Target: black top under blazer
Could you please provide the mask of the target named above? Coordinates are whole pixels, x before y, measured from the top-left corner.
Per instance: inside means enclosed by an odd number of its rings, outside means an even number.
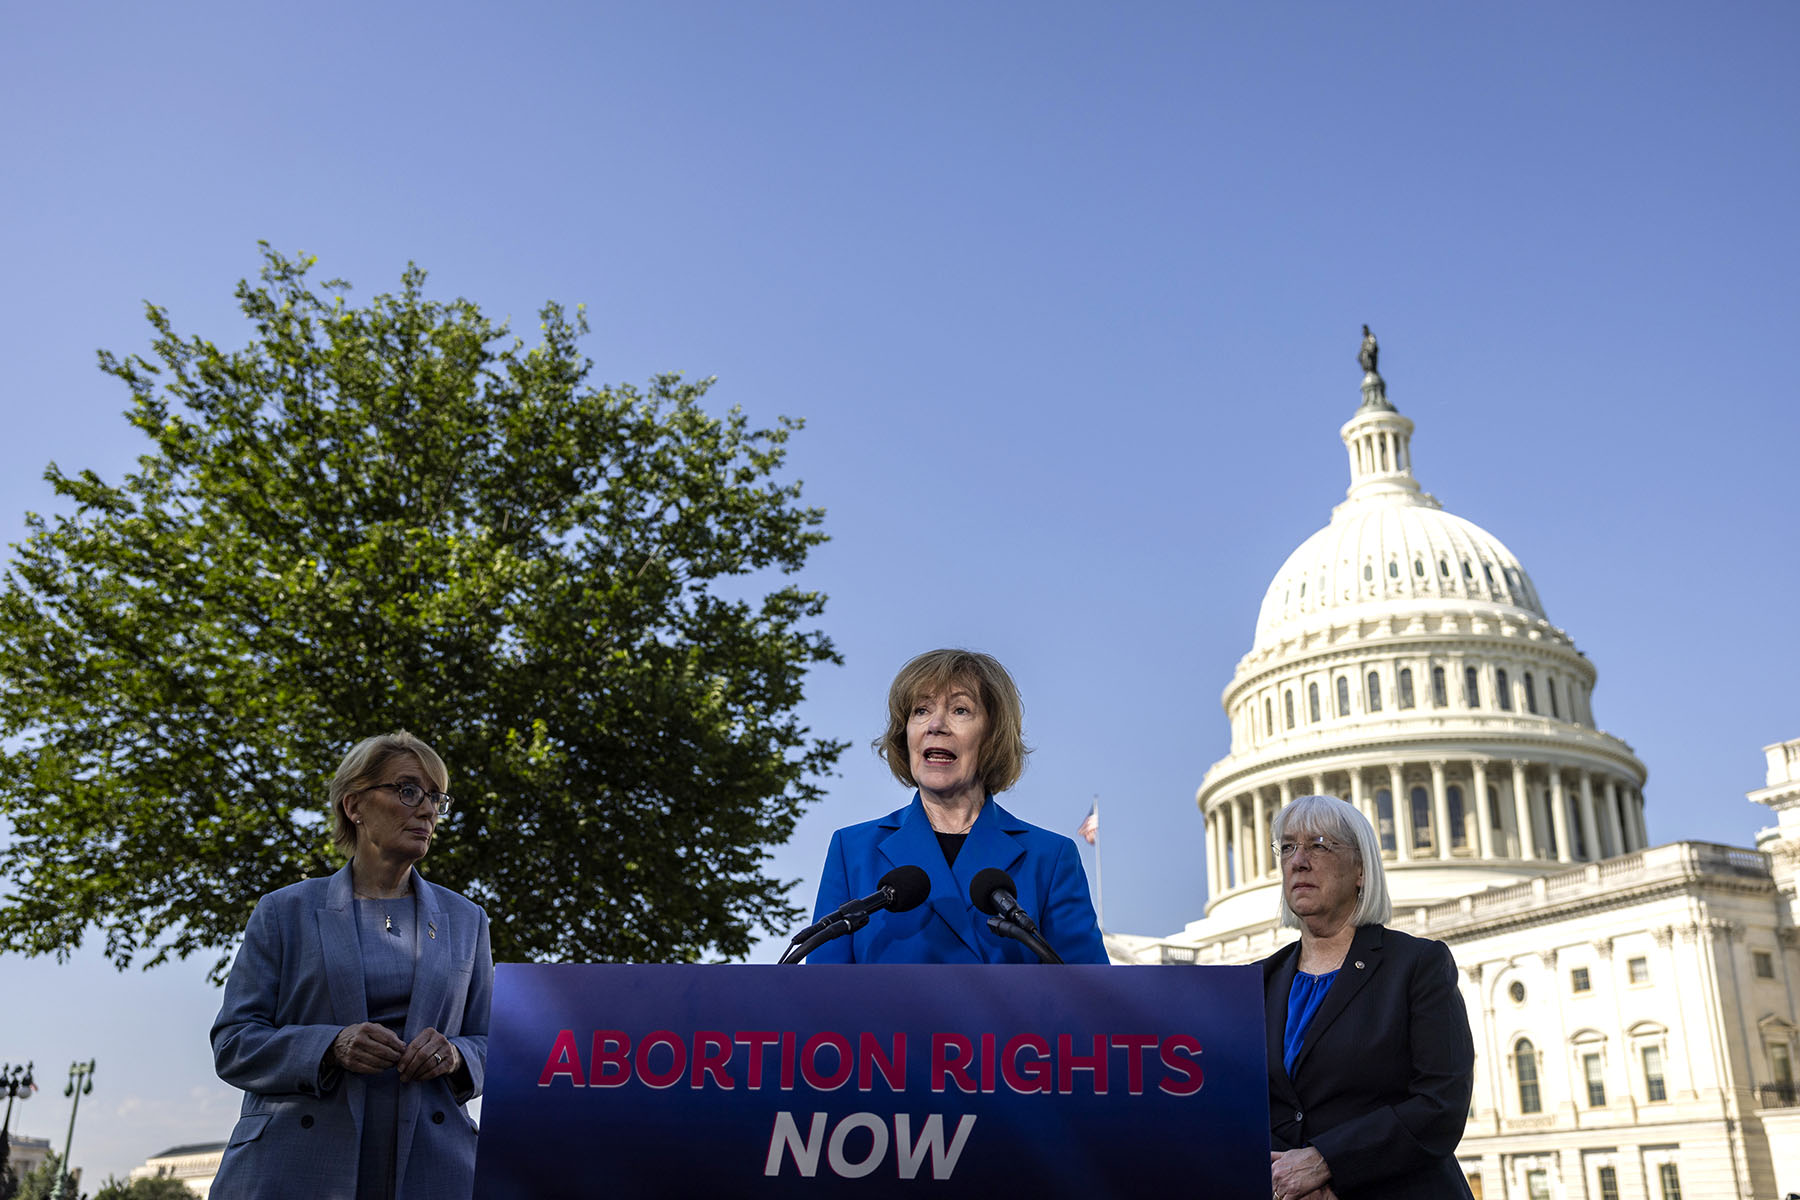
[[[1272,1150],[1283,1151],[1311,1145],[1323,1156],[1331,1174],[1330,1185],[1341,1200],[1442,1200],[1472,1195],[1454,1153],[1463,1135],[1472,1091],[1474,1046],[1449,947],[1375,925],[1359,926],[1338,975],[1308,1027],[1291,1078],[1283,1064],[1288,1001],[1299,958],[1298,942],[1263,960]]]

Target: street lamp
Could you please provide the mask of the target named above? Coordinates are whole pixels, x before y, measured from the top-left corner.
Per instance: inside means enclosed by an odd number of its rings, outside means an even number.
[[[9,1134],[11,1113],[14,1099],[22,1094],[27,1100],[36,1089],[33,1073],[34,1063],[29,1063],[22,1067],[15,1064],[0,1064],[0,1090],[5,1092],[7,1099],[4,1121],[0,1121],[0,1143],[4,1143]]]
[[[70,1121],[59,1176],[56,1182],[55,1197],[59,1200],[66,1198],[70,1172],[69,1157],[72,1145],[72,1137],[80,1096],[92,1092],[92,1075],[95,1069],[95,1061],[91,1059],[87,1064],[75,1063],[71,1064],[69,1080],[65,1090],[65,1096],[73,1097]]]

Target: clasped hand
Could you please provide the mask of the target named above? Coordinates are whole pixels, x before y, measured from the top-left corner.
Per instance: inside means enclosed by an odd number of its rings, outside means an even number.
[[[331,1057],[342,1069],[359,1074],[373,1074],[396,1067],[402,1082],[416,1082],[450,1074],[462,1061],[453,1043],[434,1028],[425,1028],[409,1043],[405,1043],[390,1030],[378,1024],[365,1022],[344,1027],[335,1037],[331,1046]]]
[[[1336,1200],[1335,1194],[1329,1186],[1330,1170],[1321,1154],[1311,1146],[1287,1151],[1271,1151],[1271,1171],[1272,1193],[1275,1200]]]

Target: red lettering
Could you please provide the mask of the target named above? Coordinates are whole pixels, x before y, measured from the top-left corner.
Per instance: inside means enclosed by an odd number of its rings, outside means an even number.
[[[781,1034],[781,1057],[780,1086],[782,1090],[793,1090],[795,1083],[795,1048],[797,1035],[792,1031]]]
[[[991,1033],[982,1033],[980,1041],[981,1056],[980,1069],[981,1090],[984,1094],[995,1092],[995,1035]]]
[[[847,1082],[854,1070],[851,1045],[847,1038],[835,1032],[821,1032],[808,1039],[801,1052],[801,1075],[811,1088],[821,1091],[834,1090]],[[822,1073],[818,1065],[818,1053],[825,1047],[831,1047],[836,1053],[836,1064],[829,1075]]]
[[[547,1087],[558,1076],[568,1076],[573,1086],[584,1087],[585,1082],[573,1031],[564,1029],[558,1033],[538,1082],[538,1086]]]
[[[631,1080],[630,1054],[632,1041],[624,1032],[615,1030],[594,1030],[592,1038],[592,1059],[593,1076],[591,1086],[608,1088],[623,1086]]]
[[[890,1055],[884,1055],[879,1041],[872,1033],[865,1031],[860,1034],[858,1064],[858,1087],[860,1091],[871,1091],[874,1071],[879,1069],[890,1091],[899,1092],[904,1090],[906,1049],[907,1038],[904,1032],[894,1032]]]
[[[734,1088],[734,1080],[726,1071],[732,1056],[732,1043],[722,1032],[710,1031],[697,1031],[694,1035],[694,1048],[691,1087],[697,1089],[704,1088],[704,1076],[710,1072],[716,1085],[727,1090]]]
[[[636,1054],[636,1064],[638,1077],[647,1087],[662,1089],[672,1086],[686,1074],[687,1052],[686,1045],[673,1031],[659,1030],[648,1035],[639,1043]],[[659,1046],[668,1046],[671,1056],[671,1068],[666,1072],[655,1072],[651,1065],[651,1053]]]
[[[1196,1094],[1203,1086],[1203,1071],[1193,1057],[1202,1053],[1202,1047],[1197,1038],[1183,1033],[1163,1039],[1160,1050],[1160,1058],[1165,1068],[1174,1075],[1181,1076],[1181,1082],[1166,1076],[1158,1085],[1160,1090],[1172,1095],[1183,1096]],[[1171,1055],[1182,1052],[1191,1056],[1186,1063],[1176,1061]]]
[[[953,1078],[960,1090],[966,1093],[975,1093],[978,1087],[967,1070],[974,1060],[974,1046],[968,1037],[958,1034],[933,1033],[930,1076],[932,1092],[944,1092],[947,1078]]]
[[[1093,1035],[1092,1040],[1092,1054],[1084,1056],[1075,1055],[1072,1035],[1063,1034],[1058,1036],[1057,1073],[1057,1087],[1060,1094],[1072,1094],[1074,1071],[1083,1070],[1092,1072],[1092,1093],[1098,1095],[1108,1094],[1107,1078],[1108,1060],[1105,1035]]]
[[[1052,1070],[1049,1061],[1050,1047],[1046,1039],[1036,1034],[1019,1034],[1008,1040],[1000,1056],[1001,1077],[1011,1089],[1020,1093],[1047,1093],[1053,1091]],[[1018,1060],[1020,1053],[1030,1051],[1038,1057],[1021,1065]]]
[[[1142,1095],[1144,1088],[1144,1065],[1143,1052],[1157,1046],[1159,1039],[1154,1035],[1115,1035],[1111,1039],[1111,1047],[1125,1049],[1128,1053],[1127,1061],[1128,1075],[1128,1092],[1132,1095]]]
[[[779,1041],[779,1035],[772,1031],[740,1031],[735,1034],[735,1042],[751,1047],[747,1060],[747,1074],[746,1087],[751,1090],[760,1090],[762,1083],[764,1050]]]

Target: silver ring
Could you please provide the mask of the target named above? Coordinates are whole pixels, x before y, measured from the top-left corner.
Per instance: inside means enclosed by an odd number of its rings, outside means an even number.
[[[441,1052],[439,1052],[434,1054],[434,1062],[441,1062],[443,1056]]]

